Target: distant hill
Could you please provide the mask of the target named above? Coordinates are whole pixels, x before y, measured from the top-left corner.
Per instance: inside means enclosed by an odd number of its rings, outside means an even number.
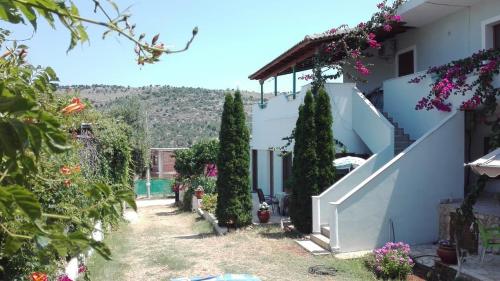
[[[133,96],[137,96],[147,112],[152,144],[153,147],[182,147],[189,146],[201,139],[218,137],[219,128],[225,93],[230,90],[215,90],[200,88],[164,86],[156,85],[137,87],[129,87],[109,85],[73,85],[60,87],[61,91],[70,88],[79,91],[81,97],[87,99],[99,110],[104,111],[108,109],[114,104],[118,104]],[[259,100],[261,93],[242,91],[247,119],[250,129],[251,106]]]

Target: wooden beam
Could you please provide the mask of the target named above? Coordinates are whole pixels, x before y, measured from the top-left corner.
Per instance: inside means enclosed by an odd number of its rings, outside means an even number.
[[[273,72],[269,75],[262,79],[266,79],[270,77],[277,76],[282,72],[286,70],[312,56],[315,54],[315,49],[311,49],[313,50],[308,51],[302,55],[292,60],[279,68]]]

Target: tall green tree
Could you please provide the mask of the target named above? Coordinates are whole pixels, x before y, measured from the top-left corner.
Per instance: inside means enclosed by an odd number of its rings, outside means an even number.
[[[315,98],[315,106],[316,104],[315,113],[316,136],[317,142],[316,151],[318,162],[318,176],[317,181],[319,192],[323,191],[332,185],[335,181],[335,168],[333,164],[335,157],[335,148],[333,134],[332,130],[333,120],[331,109],[330,99],[324,88],[320,88]]]
[[[218,172],[217,184],[218,198],[216,211],[216,215],[220,225],[229,225],[238,227],[250,224],[252,219],[252,200],[250,192],[248,165],[249,165],[249,132],[246,126],[242,99],[240,93],[236,91],[234,99],[231,94],[226,95],[224,107],[222,116],[219,140],[220,144],[219,152],[217,160]]]
[[[231,94],[226,94],[221,121],[221,125],[219,133],[219,152],[217,158],[218,176],[216,186],[218,197],[216,209],[216,216],[218,219],[220,225],[225,225],[231,219],[227,209],[227,205],[228,199],[232,196],[231,191],[232,186],[230,181],[233,167],[231,156],[234,150],[234,144],[232,144],[234,128],[233,106],[234,100]]]
[[[236,224],[239,226],[247,225],[252,223],[252,197],[250,187],[249,170],[248,168],[250,164],[250,144],[249,146],[250,135],[249,130],[246,124],[246,120],[242,96],[240,92],[236,91],[234,100],[233,111],[235,123],[235,134],[236,138],[234,142],[235,150],[234,154],[235,160],[235,180],[232,185],[237,189],[237,200],[233,203],[237,208],[237,217]]]
[[[295,227],[301,232],[306,233],[310,233],[312,229],[312,201],[311,196],[316,195],[320,192],[317,185],[318,169],[317,150],[316,143],[315,104],[312,93],[308,91],[304,99],[304,104],[299,110],[299,116],[296,124],[293,169],[293,178],[292,199],[290,211],[290,216]]]

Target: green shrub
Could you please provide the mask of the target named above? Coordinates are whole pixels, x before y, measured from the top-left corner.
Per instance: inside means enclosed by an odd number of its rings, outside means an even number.
[[[217,201],[217,194],[215,193],[213,194],[205,194],[202,199],[202,210],[212,214],[216,213],[215,212]]]

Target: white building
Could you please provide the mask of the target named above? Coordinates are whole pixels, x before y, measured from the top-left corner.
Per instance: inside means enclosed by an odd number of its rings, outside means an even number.
[[[383,49],[368,60],[375,65],[366,84],[342,83],[330,83],[325,86],[331,100],[334,121],[333,130],[334,138],[342,142],[350,152],[371,155],[367,162],[347,175],[321,194],[304,200],[313,200],[313,233],[328,235],[330,248],[335,251],[346,252],[372,249],[392,240],[403,241],[414,245],[438,241],[439,225],[439,206],[443,201],[463,198],[466,182],[473,182],[474,178],[464,167],[464,163],[482,156],[486,150],[484,139],[492,129],[482,124],[469,139],[467,132],[467,115],[457,109],[465,97],[452,95],[453,110],[449,112],[415,110],[416,102],[429,93],[430,78],[418,84],[408,84],[409,80],[426,71],[429,67],[442,65],[454,60],[468,57],[481,49],[500,48],[500,0],[410,0],[397,11],[405,24],[379,40],[383,41]],[[283,158],[270,148],[285,145],[284,138],[291,134],[298,116],[298,109],[309,86],[305,86],[297,94],[275,96],[263,104],[253,105],[252,144],[252,187],[262,188],[265,194],[278,195],[284,193],[284,182],[291,172],[291,158]],[[250,76],[251,79],[262,81],[282,75],[310,69],[316,48],[332,38],[327,35],[308,37]],[[384,91],[377,109],[366,96],[378,87]],[[498,193],[500,189],[492,181],[486,192]],[[496,86],[500,86],[497,78]]]

